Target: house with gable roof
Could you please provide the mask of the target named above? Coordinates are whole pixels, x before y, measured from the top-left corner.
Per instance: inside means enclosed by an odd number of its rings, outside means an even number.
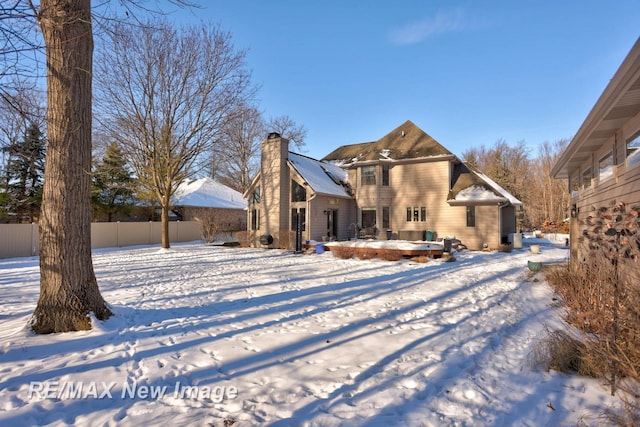
[[[247,207],[247,202],[241,193],[208,177],[182,182],[175,191],[171,199],[172,206],[171,213],[175,218],[185,221],[195,220],[204,215],[212,215],[227,224],[227,229],[237,231],[246,229]]]
[[[260,246],[259,236],[271,236],[271,246],[290,247],[290,233],[296,229],[298,214],[303,218],[303,240],[346,239],[363,235],[380,239],[434,240],[436,236],[459,238],[469,249],[480,249],[484,246],[496,248],[516,231],[516,212],[523,204],[486,176],[468,165],[409,120],[380,139],[372,142],[341,146],[319,161],[288,151],[288,141],[277,134],[271,134],[262,144],[261,170],[245,194],[249,201],[248,227],[253,245]]]

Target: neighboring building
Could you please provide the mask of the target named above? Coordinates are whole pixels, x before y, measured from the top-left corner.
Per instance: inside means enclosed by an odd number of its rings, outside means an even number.
[[[172,195],[172,218],[187,221],[194,220],[205,215],[212,215],[228,224],[232,230],[246,230],[247,202],[241,193],[210,178],[202,178],[182,183]]]
[[[340,147],[319,161],[288,151],[288,141],[277,134],[271,134],[262,144],[261,170],[245,194],[249,201],[248,228],[252,245],[260,246],[259,236],[271,236],[274,247],[291,247],[292,232],[296,227],[296,214],[302,214],[303,240],[347,239],[357,236],[416,240],[433,239],[437,236],[459,238],[469,249],[480,249],[485,245],[495,249],[516,231],[516,210],[522,207],[522,203],[480,172],[471,168],[409,120],[378,141]]]
[[[623,202],[631,206],[640,204],[640,38],[639,38],[599,98],[567,148],[562,154],[552,169],[551,176],[557,179],[568,179],[572,200],[570,234],[572,260],[583,260],[586,255],[586,247],[580,245],[578,237],[582,235],[580,222],[585,220],[594,207],[608,207],[612,201]]]

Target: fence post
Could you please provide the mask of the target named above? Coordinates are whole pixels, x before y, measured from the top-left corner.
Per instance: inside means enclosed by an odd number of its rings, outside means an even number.
[[[34,256],[36,255],[36,243],[39,238],[37,225],[34,221],[30,224],[32,225],[31,230],[31,255]]]

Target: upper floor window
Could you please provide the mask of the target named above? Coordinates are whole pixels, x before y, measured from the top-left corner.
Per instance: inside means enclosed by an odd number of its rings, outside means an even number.
[[[261,199],[261,194],[260,187],[256,187],[252,194],[252,202],[255,203],[260,203]]]
[[[592,173],[592,168],[590,167],[586,169],[585,169],[582,174],[582,184],[585,189],[590,187],[593,176]]]
[[[364,185],[376,185],[375,166],[363,166],[361,169],[361,184]]]
[[[382,186],[389,186],[389,172],[390,168],[389,165],[385,164],[383,165],[382,166]]]
[[[613,153],[610,151],[601,158],[599,162],[599,180],[602,181],[607,179],[613,177],[613,168],[614,164],[613,159]]]
[[[627,167],[635,164],[640,163],[640,132],[639,132],[628,140],[626,146],[626,153]]]
[[[306,190],[304,187],[294,180],[292,180],[291,185],[291,201],[294,202],[301,202],[306,201]]]

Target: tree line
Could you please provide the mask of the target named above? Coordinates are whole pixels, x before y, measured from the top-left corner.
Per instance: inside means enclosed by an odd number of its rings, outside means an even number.
[[[567,180],[559,180],[551,178],[551,171],[555,163],[568,144],[568,139],[559,139],[554,142],[545,141],[538,148],[538,153],[531,153],[524,141],[510,144],[500,138],[491,146],[482,146],[468,149],[462,153],[463,160],[478,169],[511,194],[523,202],[523,210],[517,213],[518,229],[525,231],[535,229],[541,229],[545,231],[556,232],[560,231],[568,233],[568,224],[567,219],[570,207],[570,196]]]
[[[231,34],[211,25],[190,25],[177,27],[157,15],[144,22],[129,23],[117,20],[110,24],[94,55],[96,59],[93,75],[94,97],[93,153],[91,199],[93,220],[123,219],[132,213],[134,205],[160,207],[162,223],[167,223],[171,196],[183,181],[200,176],[209,176],[238,191],[245,192],[259,166],[260,142],[269,131],[276,131],[289,138],[300,148],[304,145],[307,130],[287,115],[273,117],[267,120],[258,107],[255,98],[258,88],[251,83],[251,74],[245,62],[245,52],[234,49]],[[20,87],[11,97],[1,98],[2,160],[0,164],[4,190],[0,192],[0,222],[33,222],[39,217],[44,178],[45,136],[44,108],[39,106],[37,91]],[[16,107],[16,100],[29,98],[33,104]],[[147,209],[149,216],[154,216],[155,209]],[[28,132],[38,132],[38,139]]]

